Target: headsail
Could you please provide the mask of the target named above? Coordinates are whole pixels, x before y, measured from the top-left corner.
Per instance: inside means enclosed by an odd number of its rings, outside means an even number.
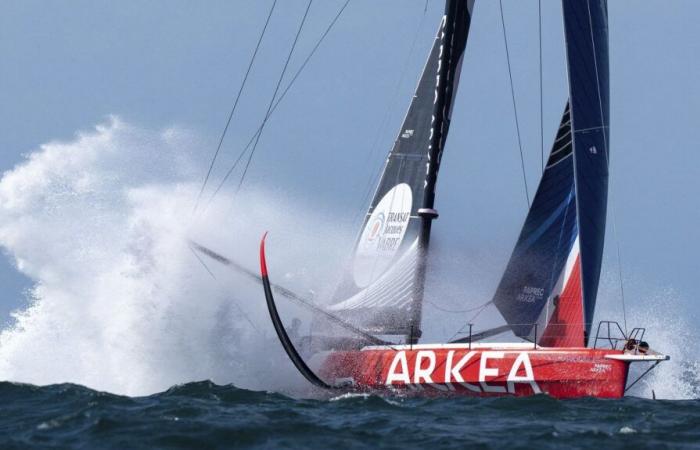
[[[494,298],[494,302],[516,335],[534,340],[536,331],[534,324],[538,324],[538,337],[544,336],[545,326],[552,317],[556,321],[555,332],[572,336],[570,344],[583,344],[581,297],[575,295],[581,279],[576,274],[579,251],[571,120],[570,109],[567,103],[555,141],[539,186],[512,255]],[[579,328],[566,330],[565,323],[575,324]],[[564,308],[568,313],[565,318],[560,313]]]
[[[456,93],[460,69],[469,29],[473,0],[448,0],[443,18],[425,67],[398,136],[388,157],[379,183],[365,218],[349,269],[336,295],[335,302],[329,309],[355,325],[371,332],[384,335],[420,333],[420,308],[424,270],[423,260],[430,231],[430,223],[433,218],[434,189],[442,151],[448,130],[453,98]]]
[[[572,2],[563,0],[570,93],[570,102],[567,106],[546,168],[517,243],[494,298],[494,302],[516,335],[537,341],[545,346],[582,346],[586,344],[592,321],[600,273],[605,227],[608,180],[608,93],[607,8],[605,0],[591,0]]]

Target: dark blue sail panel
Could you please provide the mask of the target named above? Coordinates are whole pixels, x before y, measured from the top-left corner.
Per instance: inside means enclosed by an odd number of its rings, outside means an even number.
[[[584,320],[586,324],[586,335],[589,335],[594,313],[601,268],[606,222],[609,156],[609,89],[607,0],[570,1],[564,0],[563,5],[571,104],[576,188],[579,222],[582,282],[584,305]]]
[[[545,170],[522,230],[498,288],[494,297],[495,304],[516,335],[523,337],[532,336],[534,324],[540,322],[540,317],[561,277],[577,236],[576,200],[574,181],[574,165],[572,149],[569,107],[567,105]]]

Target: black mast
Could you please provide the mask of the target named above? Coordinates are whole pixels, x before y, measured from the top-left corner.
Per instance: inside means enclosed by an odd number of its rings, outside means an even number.
[[[442,155],[450,124],[453,101],[458,85],[461,66],[469,30],[474,0],[447,0],[443,19],[439,57],[436,74],[435,91],[426,169],[425,187],[422,204],[417,213],[421,219],[421,229],[419,239],[419,265],[417,270],[412,314],[411,332],[406,339],[411,343],[416,343],[422,334],[420,326],[421,322],[427,254],[429,243],[432,221],[438,217],[438,212],[434,207],[436,182]]]

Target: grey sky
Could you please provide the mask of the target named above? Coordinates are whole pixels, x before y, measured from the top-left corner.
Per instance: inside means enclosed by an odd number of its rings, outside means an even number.
[[[155,1],[141,2],[4,0],[0,5],[0,171],[9,170],[45,141],[71,139],[77,131],[89,129],[113,113],[140,127],[161,128],[176,124],[195,131],[213,145],[194,150],[204,170],[233,99],[268,8],[269,1]],[[699,114],[700,36],[697,30],[700,2],[692,0],[610,0],[612,200],[626,279],[631,297],[652,286],[675,288],[686,309],[698,313],[693,301],[698,270],[700,207],[696,197],[700,189],[700,149],[695,135]],[[356,212],[370,176],[382,162],[401,120],[441,15],[443,1],[430,0],[424,14],[425,0],[351,0],[350,6],[270,122],[250,172],[250,182],[278,185],[307,199],[310,208],[336,209],[343,224],[349,224]],[[501,261],[507,258],[526,213],[497,1],[481,0],[477,4],[453,124],[438,187],[438,205],[442,214],[436,226],[436,247]],[[537,0],[504,0],[530,190],[537,186],[540,163],[537,19]],[[280,1],[248,90],[226,144],[218,177],[260,120],[306,1]],[[565,71],[559,1],[543,0],[545,89],[544,140],[547,152],[565,101]],[[292,65],[294,70],[343,1],[316,1]],[[21,289],[29,284],[4,257],[0,263],[0,316],[22,304]],[[616,270],[615,239],[610,232],[606,252],[606,270]],[[416,47],[408,55],[417,32]]]

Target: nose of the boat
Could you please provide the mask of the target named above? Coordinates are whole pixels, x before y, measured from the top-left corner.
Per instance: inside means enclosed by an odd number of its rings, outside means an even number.
[[[631,362],[658,361],[663,361],[670,360],[670,356],[649,350],[648,352],[644,354],[640,353],[636,354],[630,353],[623,353],[611,354],[605,355],[605,358],[615,360],[628,362],[633,363]]]

